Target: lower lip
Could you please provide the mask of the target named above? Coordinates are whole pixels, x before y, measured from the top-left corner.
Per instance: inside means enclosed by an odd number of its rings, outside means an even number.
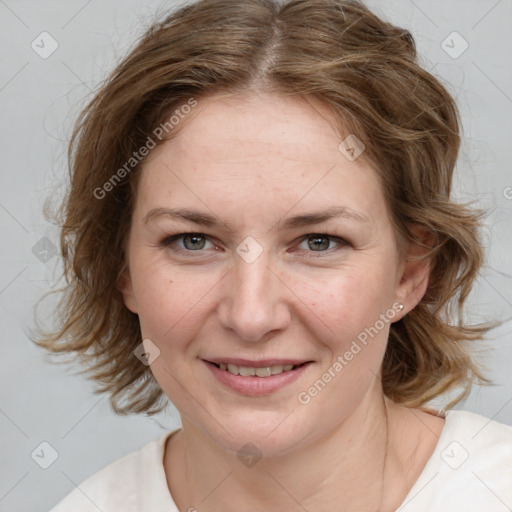
[[[311,361],[293,370],[283,372],[280,374],[267,377],[263,377],[253,376],[245,377],[238,375],[234,375],[226,370],[222,370],[210,362],[204,361],[209,369],[217,379],[220,382],[231,389],[241,394],[252,396],[267,395],[272,393],[290,384],[299,378],[306,370],[310,366]]]

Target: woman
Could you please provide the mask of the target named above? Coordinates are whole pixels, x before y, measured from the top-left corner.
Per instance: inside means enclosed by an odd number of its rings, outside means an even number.
[[[104,468],[64,499],[53,511],[232,511],[236,510],[381,511],[507,511],[512,507],[512,428],[468,412],[430,410],[424,404],[448,390],[458,389],[460,400],[474,381],[486,382],[469,353],[468,343],[481,339],[489,326],[466,325],[462,319],[465,301],[482,262],[478,214],[450,199],[451,181],[460,141],[457,107],[444,87],[417,64],[412,35],[378,18],[359,2],[344,0],[292,0],[279,4],[270,0],[204,0],[182,8],[151,28],[100,90],[80,118],[70,147],[71,187],[65,205],[61,245],[69,284],[61,301],[62,328],[38,342],[51,351],[76,353],[85,361],[118,412],[158,413],[169,399],[179,410],[183,426]]]

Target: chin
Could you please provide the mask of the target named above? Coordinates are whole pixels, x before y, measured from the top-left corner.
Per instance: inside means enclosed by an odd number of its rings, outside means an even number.
[[[243,413],[237,418],[235,414],[228,422],[225,418],[221,425],[216,422],[209,422],[208,425],[202,424],[200,428],[212,441],[222,449],[236,454],[239,458],[248,452],[251,456],[252,452],[259,457],[272,458],[282,456],[313,439],[314,435],[314,425],[308,426],[306,422],[297,422],[296,413],[253,411],[253,413]]]

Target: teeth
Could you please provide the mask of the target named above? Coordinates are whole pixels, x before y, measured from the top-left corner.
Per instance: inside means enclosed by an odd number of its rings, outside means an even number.
[[[275,375],[277,375],[285,371],[291,371],[294,367],[294,365],[277,365],[269,367],[259,367],[261,368],[239,366],[229,363],[231,364],[220,363],[219,366],[221,370],[227,371],[234,375],[247,376],[269,377]]]
[[[238,371],[239,375],[246,377],[249,376],[255,376],[256,374],[256,370],[255,368],[245,367],[238,367]]]
[[[271,371],[271,367],[265,367],[263,368],[257,368],[256,371],[256,375],[259,377],[268,377],[272,375]]]
[[[238,375],[238,366],[237,366],[233,364],[228,364],[227,367],[228,371],[233,374],[236,375]]]

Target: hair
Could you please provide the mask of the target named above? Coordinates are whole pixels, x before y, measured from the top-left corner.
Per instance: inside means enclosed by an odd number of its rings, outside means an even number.
[[[143,159],[134,162],[133,155],[150,140],[157,145],[176,135],[185,123],[180,123],[164,137],[155,141],[155,128],[193,100],[217,94],[260,91],[321,101],[334,115],[342,130],[356,135],[367,146],[361,158],[371,162],[382,183],[400,251],[410,242],[426,246],[430,267],[429,287],[418,305],[403,318],[392,324],[382,367],[382,384],[385,395],[396,403],[415,408],[451,389],[463,389],[451,404],[466,396],[473,382],[488,382],[470,356],[470,341],[482,339],[489,326],[464,324],[465,303],[483,260],[479,234],[481,213],[450,199],[452,176],[460,145],[459,111],[451,95],[439,80],[420,66],[412,34],[383,20],[357,0],[202,0],[183,6],[152,25],[101,86],[77,119],[68,150],[70,186],[60,210],[61,244],[65,282],[57,310],[60,326],[42,334],[33,341],[53,354],[74,354],[97,384],[96,393],[108,392],[113,409],[119,414],[138,413],[156,414],[168,404],[148,365],[143,365],[133,354],[141,339],[139,318],[125,307],[118,280],[126,266],[125,246]],[[427,246],[415,227],[430,237]]]

